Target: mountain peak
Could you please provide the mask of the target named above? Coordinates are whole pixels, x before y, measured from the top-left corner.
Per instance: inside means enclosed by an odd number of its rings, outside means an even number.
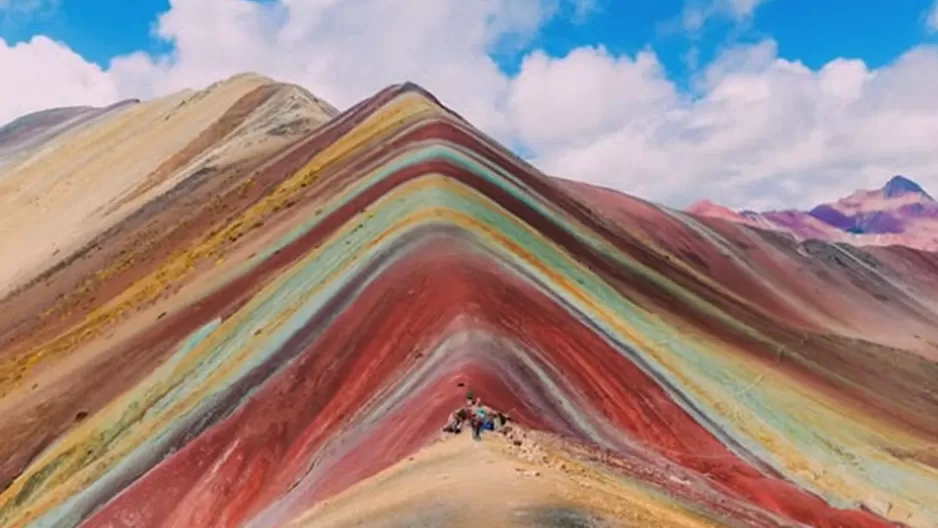
[[[889,180],[882,189],[883,195],[887,198],[892,198],[907,194],[914,193],[921,194],[930,199],[932,198],[926,193],[922,187],[915,182],[901,175],[896,175]]]

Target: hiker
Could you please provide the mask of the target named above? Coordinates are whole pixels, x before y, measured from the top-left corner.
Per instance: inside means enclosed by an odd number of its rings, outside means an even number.
[[[474,397],[473,392],[468,392],[466,398],[466,404],[450,414],[450,420],[443,429],[444,432],[459,434],[464,423],[468,422],[472,430],[473,440],[481,440],[482,430],[494,431],[501,430],[510,419],[509,415],[484,406],[480,397]]]
[[[472,420],[473,440],[481,440],[481,432],[490,420],[490,416],[486,409],[482,404],[481,398],[477,398],[474,403],[472,410]]]
[[[444,427],[443,431],[458,434],[461,432],[462,424],[469,420],[469,413],[464,406],[451,413],[451,418],[447,425]]]
[[[462,424],[470,420],[472,413],[472,407],[475,400],[471,391],[466,395],[466,404],[455,411],[451,415],[450,422],[444,427],[443,431],[458,434],[461,432]]]

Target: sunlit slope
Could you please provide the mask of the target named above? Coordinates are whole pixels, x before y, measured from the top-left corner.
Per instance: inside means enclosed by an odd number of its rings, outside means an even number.
[[[151,200],[189,177],[230,169],[249,170],[299,136],[304,135],[329,118],[335,110],[313,99],[301,89],[253,75],[241,75],[198,92],[188,91],[144,103],[119,105],[88,123],[66,129],[12,162],[0,167],[0,206],[4,211],[0,229],[0,253],[10,257],[0,260],[0,293],[7,293],[36,277],[53,262],[60,261]],[[90,113],[92,109],[66,122],[66,124]]]

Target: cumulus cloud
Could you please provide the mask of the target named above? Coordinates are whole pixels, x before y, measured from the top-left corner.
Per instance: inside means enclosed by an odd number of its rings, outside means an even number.
[[[666,112],[677,104],[679,97],[673,85],[668,81],[655,55],[649,51],[641,52],[633,58],[611,56],[604,47],[576,49],[563,58],[552,58],[538,50],[524,58],[519,75],[512,80],[506,106],[508,117],[513,126],[512,132],[529,147],[541,153],[567,148],[582,148],[618,130],[627,123],[640,128],[647,117]]]
[[[172,53],[156,57],[142,52],[115,58],[105,70],[88,63],[61,44],[41,37],[14,47],[0,41],[0,69],[21,81],[0,85],[0,121],[27,111],[69,104],[104,104],[126,97],[152,97],[185,88],[197,88],[242,71],[253,70],[283,81],[300,83],[337,106],[345,108],[390,83],[410,80],[420,83],[485,131],[525,152],[548,173],[612,187],[680,207],[705,196],[736,207],[807,206],[863,186],[876,186],[895,172],[905,173],[929,187],[938,188],[938,152],[933,145],[938,129],[938,52],[927,45],[912,49],[890,65],[873,70],[860,60],[837,59],[816,70],[779,57],[775,41],[726,49],[693,80],[693,94],[680,91],[651,49],[619,56],[600,46],[575,49],[558,58],[538,49],[527,53],[516,76],[505,75],[490,57],[494,53],[527,49],[544,24],[556,16],[596,12],[593,0],[266,0],[172,0],[170,10],[160,15],[154,27],[155,35],[172,43]],[[712,0],[727,17],[751,17],[759,0]]]
[[[0,123],[4,123],[22,114],[52,107],[79,105],[104,105],[116,101],[120,93],[111,76],[96,65],[86,61],[67,46],[43,36],[37,36],[29,41],[10,46],[0,38],[0,71],[4,72],[6,78],[0,84]]]
[[[938,187],[938,153],[933,145],[938,133],[938,48],[923,46],[910,51],[888,66],[872,71],[860,60],[836,59],[817,71],[778,56],[775,41],[765,41],[760,44],[728,50],[704,70],[697,82],[702,95],[693,98],[679,93],[662,74],[652,54],[636,60],[605,55],[588,67],[574,54],[550,60],[551,66],[522,71],[516,86],[537,82],[526,75],[581,66],[573,75],[583,87],[605,82],[613,96],[605,96],[601,115],[612,115],[608,121],[581,119],[576,133],[587,140],[556,140],[536,152],[536,163],[557,175],[568,175],[681,205],[707,195],[731,206],[761,208],[790,205],[807,206],[863,186],[879,186],[893,172],[906,173],[933,187]],[[545,97],[517,97],[521,115],[543,115],[546,119],[565,112],[569,99],[544,91]],[[541,145],[543,132],[521,126],[518,133],[525,142]]]
[[[546,21],[564,7],[581,11],[590,7],[586,0],[435,0],[413,1],[387,0],[283,0],[262,3],[245,0],[173,0],[171,10],[161,15],[156,26],[156,35],[175,44],[172,57],[151,57],[141,53],[116,59],[109,70],[120,85],[146,96],[202,85],[244,70],[256,70],[281,80],[302,84],[339,107],[350,105],[388,84],[409,80],[422,84],[484,128],[497,134],[507,128],[497,103],[503,97],[509,81],[489,56],[497,51],[517,49],[527,44]]]

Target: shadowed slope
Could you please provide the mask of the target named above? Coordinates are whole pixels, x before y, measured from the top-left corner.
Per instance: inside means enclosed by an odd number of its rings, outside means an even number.
[[[138,257],[119,265],[102,260],[92,278],[68,296],[67,307],[7,327],[1,367],[4,371],[0,454],[18,462],[3,467],[9,485],[0,496],[0,523],[16,526],[274,526],[298,518],[318,503],[396,463],[430,442],[468,384],[496,408],[509,410],[524,424],[610,454],[619,471],[719,524],[733,521],[758,525],[887,526],[890,520],[930,527],[937,513],[931,497],[938,480],[929,446],[938,434],[938,369],[927,353],[888,348],[872,331],[843,336],[860,310],[840,319],[837,303],[856,302],[864,288],[824,280],[837,266],[769,237],[749,239],[752,252],[736,246],[744,235],[640,202],[611,206],[601,196],[550,180],[495,145],[414,85],[393,86],[339,116],[249,173],[230,174],[214,202],[189,201],[185,193],[163,195],[159,211],[193,211]],[[866,295],[866,308],[887,307],[932,333],[934,289],[909,294],[887,263],[852,253],[855,274],[866,273],[897,299],[891,304]],[[802,261],[801,279],[835,296],[808,310],[820,293],[795,284],[787,262]],[[100,243],[103,252],[133,249],[118,231]],[[36,293],[36,312],[63,304]]]

